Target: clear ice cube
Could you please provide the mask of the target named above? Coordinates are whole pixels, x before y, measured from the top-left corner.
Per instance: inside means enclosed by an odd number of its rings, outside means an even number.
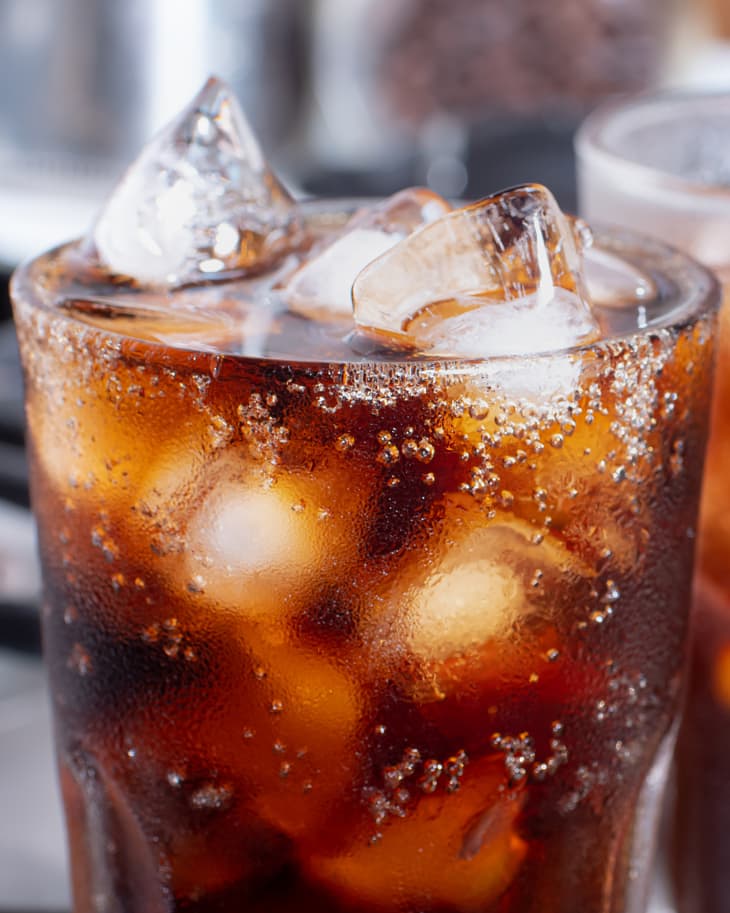
[[[538,185],[524,185],[446,215],[409,236],[364,269],[353,283],[354,316],[360,329],[369,334],[438,356],[493,356],[563,349],[598,336],[598,325],[590,309],[581,271],[581,250],[589,241],[585,227],[568,221],[547,189]]]
[[[352,227],[364,227],[379,230],[402,239],[428,224],[437,220],[452,211],[451,205],[442,197],[430,190],[419,187],[412,187],[398,192],[372,207],[365,208],[355,213],[349,224]]]
[[[451,211],[451,207],[446,200],[424,188],[411,188],[395,194],[375,206],[360,210],[348,222],[342,235],[323,249],[319,248],[292,276],[282,291],[290,309],[309,317],[323,319],[344,318],[352,322],[352,286],[357,275],[369,264],[410,234]]]
[[[231,89],[221,81],[211,77],[191,104],[150,142],[120,180],[92,230],[92,239],[101,262],[112,272],[133,278],[142,283],[167,286],[196,282],[231,270],[254,270],[276,257],[296,229],[295,207],[290,196],[272,173]]]
[[[357,550],[349,511],[365,516],[367,489],[355,486],[343,463],[304,474],[281,471],[272,479],[260,480],[250,475],[241,476],[241,454],[231,448],[215,466],[208,462],[204,477],[192,475],[182,487],[178,482],[179,512],[194,511],[187,521],[184,578],[174,584],[183,589],[191,580],[206,598],[246,619],[268,617],[272,624],[298,608],[294,593],[306,598],[309,586],[329,580],[356,560]],[[170,483],[164,477],[153,486],[166,501]],[[344,514],[340,505],[347,504],[348,512]],[[186,467],[179,467],[182,478]]]

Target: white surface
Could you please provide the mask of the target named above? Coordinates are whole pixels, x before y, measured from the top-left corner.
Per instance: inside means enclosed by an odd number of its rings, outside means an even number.
[[[30,186],[22,182],[15,184],[3,182],[7,175],[0,175],[0,266],[11,269],[23,260],[68,240],[86,233],[107,192],[106,186],[70,182],[61,180],[55,185]]]
[[[40,591],[40,571],[37,554],[36,533],[35,523],[29,511],[0,500],[0,597],[10,602],[38,605]]]
[[[65,834],[55,771],[49,710],[43,675],[38,661],[22,658],[5,651],[0,651],[0,910],[61,910],[71,908],[66,865]]]

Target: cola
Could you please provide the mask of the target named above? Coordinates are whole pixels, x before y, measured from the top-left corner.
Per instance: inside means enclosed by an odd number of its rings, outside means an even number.
[[[727,351],[727,272],[719,271],[724,291],[720,323],[718,368],[711,413],[711,427],[701,503],[697,574],[694,587],[692,658],[687,706],[677,752],[676,818],[672,846],[678,905],[686,912],[722,913],[730,902],[730,892],[725,874],[730,857],[730,844],[726,836],[730,796],[728,792],[727,759],[730,746],[730,588],[727,560],[730,544],[725,506],[727,502],[725,472],[728,435],[724,411],[730,392],[730,377],[726,368],[724,355]]]
[[[75,913],[100,910],[139,913],[273,911],[455,913],[642,910],[660,797],[683,691],[691,569],[711,377],[716,284],[703,269],[661,245],[611,233],[596,234],[564,218],[541,187],[519,188],[457,212],[425,190],[357,209],[345,204],[296,204],[258,167],[247,172],[243,199],[238,163],[214,204],[209,198],[219,160],[198,153],[231,111],[228,97],[212,111],[199,99],[170,147],[182,156],[155,173],[152,197],[119,224],[120,196],[93,236],[43,255],[17,272],[12,289],[25,376],[33,496],[44,574],[43,627],[70,844]],[[191,228],[178,200],[208,201]],[[138,171],[126,184],[145,191]]]

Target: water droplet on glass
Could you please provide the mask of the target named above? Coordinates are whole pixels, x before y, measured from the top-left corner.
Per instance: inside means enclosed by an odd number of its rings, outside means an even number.
[[[350,434],[342,434],[336,439],[335,446],[336,449],[341,452],[347,451],[353,447],[355,443],[355,438]]]
[[[377,455],[376,458],[378,462],[384,465],[389,465],[398,461],[400,456],[398,448],[392,444],[388,444],[381,449]]]
[[[76,643],[73,647],[67,660],[67,667],[78,673],[82,677],[89,675],[92,671],[92,663],[91,658],[87,650],[81,644]]]
[[[427,463],[431,461],[435,454],[435,448],[431,442],[424,438],[419,441],[415,458],[422,462]]]

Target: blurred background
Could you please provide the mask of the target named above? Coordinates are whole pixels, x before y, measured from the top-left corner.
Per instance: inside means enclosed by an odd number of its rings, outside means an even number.
[[[270,159],[296,193],[339,196],[384,195],[410,184],[423,184],[448,197],[476,198],[523,181],[541,181],[551,187],[566,210],[576,208],[572,135],[584,115],[606,98],[660,86],[730,89],[730,0],[397,0],[12,0],[0,0],[0,911],[69,909],[62,827],[51,757],[51,736],[39,656],[39,585],[24,454],[20,371],[11,322],[7,285],[12,268],[23,258],[84,231],[122,169],[145,141],[189,100],[212,71],[232,83]]]

